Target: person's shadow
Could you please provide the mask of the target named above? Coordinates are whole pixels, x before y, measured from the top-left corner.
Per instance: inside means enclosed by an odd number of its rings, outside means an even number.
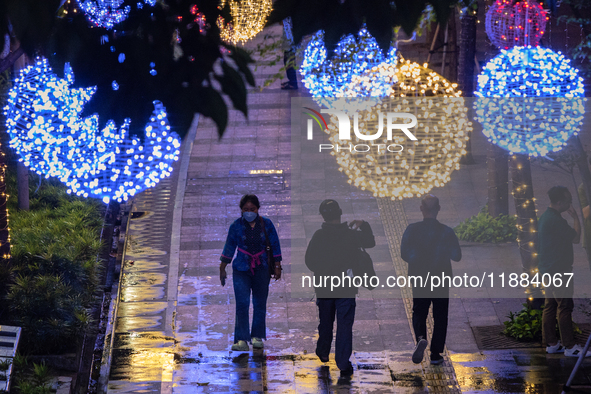
[[[250,379],[258,380],[258,372],[260,369],[260,378],[263,389],[266,392],[268,383],[267,368],[267,356],[264,349],[253,349],[252,354],[245,352],[237,356],[232,358],[232,363],[236,364],[236,367],[256,373],[248,375]]]
[[[331,376],[330,373],[330,369],[327,365],[322,365],[318,370],[318,374],[319,386],[320,392],[324,392],[329,393],[332,382]]]
[[[333,392],[335,388],[330,386],[332,386],[332,380],[329,366],[324,365],[319,368],[318,372],[319,388],[323,392],[327,392],[325,393]],[[350,388],[351,382],[351,376],[346,377],[339,377],[337,381],[337,386],[349,386]],[[347,387],[339,387],[342,389],[347,389]]]
[[[248,366],[249,358],[249,353],[245,352],[244,352],[235,357],[232,358],[232,363],[236,364],[240,367],[244,368]]]

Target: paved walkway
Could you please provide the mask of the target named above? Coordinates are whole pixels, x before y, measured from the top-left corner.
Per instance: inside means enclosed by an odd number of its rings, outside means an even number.
[[[353,361],[356,371],[351,380],[342,381],[333,360],[324,367],[314,355],[317,321],[316,306],[311,296],[293,298],[292,280],[304,274],[301,257],[312,234],[322,223],[316,208],[324,198],[340,200],[345,220],[361,218],[371,222],[378,246],[370,251],[379,275],[401,274],[406,266],[399,260],[398,241],[407,223],[421,219],[417,199],[397,203],[377,199],[348,185],[330,155],[323,164],[307,160],[307,151],[294,156],[290,124],[291,97],[299,93],[280,91],[277,83],[264,91],[252,90],[249,94],[249,118],[247,122],[238,111],[231,111],[229,127],[221,140],[212,122],[200,118],[191,131],[192,145],[185,143],[182,158],[174,177],[135,198],[130,222],[108,390],[113,393],[134,392],[190,393],[201,392],[264,392],[307,393],[330,392],[386,393],[453,392],[509,392],[554,393],[575,363],[557,356],[547,357],[541,349],[479,352],[472,327],[502,324],[508,312],[520,310],[522,299],[504,299],[491,294],[478,299],[451,299],[446,359],[444,366],[415,365],[409,360],[414,344],[410,323],[410,300],[385,294],[394,290],[361,290],[357,303]],[[271,218],[278,229],[285,262],[284,279],[271,284],[268,306],[268,338],[263,351],[233,352],[234,302],[230,266],[228,284],[221,288],[218,277],[219,257],[230,224],[239,216],[238,200],[246,192],[256,193],[262,202],[261,213]],[[451,183],[434,191],[441,199],[441,221],[451,226],[476,213],[486,203],[486,145],[482,137],[474,137],[474,151],[477,164],[453,173]],[[464,245],[461,266],[495,264],[520,266],[517,245]],[[561,182],[565,176],[534,166],[534,182],[540,208],[546,206],[545,192],[549,185]],[[577,248],[576,258],[581,280],[591,280],[582,250]],[[266,68],[256,73],[259,82],[273,71]],[[588,318],[577,308],[574,321],[583,322]]]

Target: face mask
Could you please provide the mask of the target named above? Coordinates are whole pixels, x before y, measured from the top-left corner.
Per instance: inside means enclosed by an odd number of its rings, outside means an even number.
[[[255,212],[243,212],[242,215],[244,219],[248,222],[253,222],[256,218],[259,215]]]

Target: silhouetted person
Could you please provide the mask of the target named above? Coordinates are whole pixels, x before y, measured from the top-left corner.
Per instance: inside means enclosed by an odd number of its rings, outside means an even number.
[[[423,221],[411,224],[406,228],[401,241],[401,258],[408,263],[408,276],[421,276],[425,281],[427,274],[452,276],[451,260],[460,261],[461,257],[461,251],[458,239],[453,230],[436,219],[440,209],[439,200],[436,196],[429,194],[422,199],[420,209],[423,215]],[[430,286],[425,283],[423,288],[413,287],[413,327],[417,343],[413,354],[412,361],[417,364],[422,361],[424,352],[427,345],[427,327],[426,322],[431,304],[433,304],[433,314],[434,326],[431,341],[431,364],[437,365],[443,363],[444,359],[441,354],[444,350],[447,331],[447,326],[449,302],[449,287],[442,286],[431,291]]]
[[[342,211],[335,200],[327,199],[320,204],[319,211],[324,219],[321,229],[317,230],[313,236],[308,246],[305,257],[306,266],[314,273],[315,289],[319,314],[319,324],[318,328],[319,336],[316,349],[316,354],[322,362],[328,362],[333,336],[333,326],[336,314],[337,328],[335,350],[335,361],[344,378],[353,374],[353,367],[349,359],[352,353],[352,329],[354,321],[356,304],[355,299],[358,289],[354,286],[345,285],[332,289],[329,281],[328,286],[315,286],[326,276],[333,276],[341,278],[345,276],[351,277],[352,273],[358,266],[360,248],[371,248],[375,246],[375,240],[369,223],[361,220],[355,220],[348,224],[341,221]]]
[[[550,199],[550,205],[540,218],[538,222],[538,255],[539,259],[538,268],[543,282],[544,274],[549,274],[553,279],[555,274],[560,274],[562,281],[562,286],[554,286],[551,279],[550,286],[545,286],[545,303],[542,319],[542,334],[547,353],[560,353],[564,352],[565,356],[579,357],[583,349],[575,343],[572,321],[574,281],[572,276],[568,287],[566,286],[567,280],[564,274],[573,272],[573,264],[574,260],[573,245],[580,243],[581,228],[578,216],[572,205],[572,195],[565,186],[554,186],[547,192]],[[574,219],[574,229],[562,216],[562,212],[566,212]],[[557,318],[562,342],[557,338],[555,330]],[[591,356],[591,352],[587,352],[585,357]]]
[[[289,17],[283,20],[284,55],[283,59],[287,77],[289,82],[281,83],[281,90],[297,90],[298,88],[297,76],[295,68],[295,48],[293,42],[292,26],[291,17]]]

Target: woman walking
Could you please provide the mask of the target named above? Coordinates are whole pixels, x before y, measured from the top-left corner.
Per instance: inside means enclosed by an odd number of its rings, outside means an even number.
[[[252,341],[253,348],[260,349],[264,347],[262,339],[266,339],[266,305],[268,294],[270,278],[280,279],[282,270],[281,265],[282,258],[278,236],[275,228],[271,220],[258,215],[260,204],[257,195],[244,195],[240,201],[241,217],[231,224],[221,258],[220,271],[220,280],[223,287],[227,277],[225,269],[227,264],[232,263],[233,283],[236,302],[236,312],[233,351],[249,351],[248,342]],[[252,292],[253,314],[252,329],[249,331],[249,312],[251,291]],[[237,248],[236,257],[232,260]]]

